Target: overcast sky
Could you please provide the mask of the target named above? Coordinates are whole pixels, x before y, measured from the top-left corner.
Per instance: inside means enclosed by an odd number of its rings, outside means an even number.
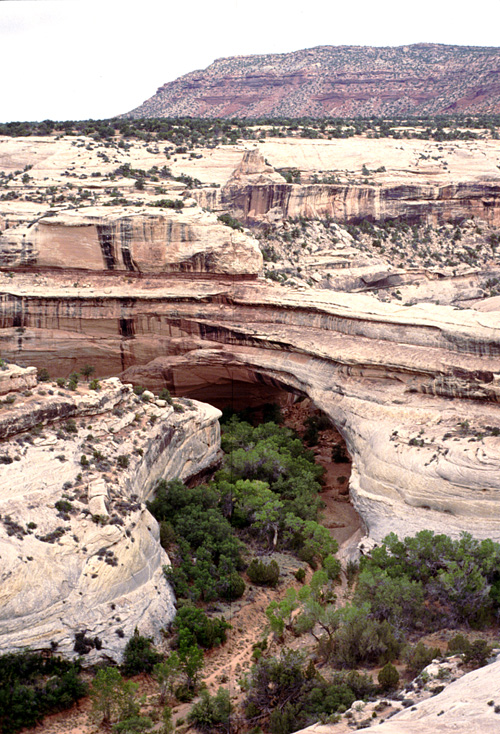
[[[0,0],[0,121],[24,120],[105,118],[129,111],[154,94],[159,86],[195,69],[206,68],[215,58],[241,54],[279,53],[322,45],[355,45],[394,46],[421,42],[500,47],[500,0],[483,0],[465,5],[454,0],[418,0],[414,3],[391,0],[135,0]]]

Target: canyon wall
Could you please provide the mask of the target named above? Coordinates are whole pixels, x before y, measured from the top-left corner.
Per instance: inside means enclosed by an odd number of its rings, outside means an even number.
[[[109,270],[149,273],[177,272],[198,273],[258,274],[262,268],[262,256],[257,243],[251,236],[218,223],[214,215],[196,209],[160,214],[144,211],[139,213],[116,209],[112,211],[96,207],[83,212],[67,211],[51,217],[43,217],[34,223],[7,229],[0,236],[0,267],[11,268],[26,266],[87,269],[96,271]]]
[[[181,401],[175,409],[159,399],[146,403],[134,395],[130,387],[113,378],[102,381],[98,392],[83,385],[72,391],[49,382],[17,394],[10,392],[11,401],[0,404],[0,544],[1,566],[0,652],[55,649],[69,658],[82,653],[82,644],[88,648],[84,658],[91,664],[101,660],[121,660],[123,648],[136,629],[159,642],[160,630],[175,617],[174,597],[161,569],[170,562],[159,542],[159,527],[144,505],[159,477],[188,479],[216,463],[220,444],[219,411],[205,404]]]
[[[168,386],[179,394],[211,401],[211,389],[236,382],[287,389],[299,395],[308,395],[331,419],[342,434],[353,460],[350,494],[372,537],[379,539],[391,531],[406,535],[424,527],[456,535],[464,530],[500,540],[500,524],[497,513],[500,491],[500,376],[499,372],[500,332],[498,315],[427,304],[410,307],[379,302],[367,296],[319,291],[299,293],[258,283],[199,281],[188,284],[175,279],[143,287],[136,285],[131,299],[129,286],[119,277],[102,288],[68,287],[52,281],[50,290],[37,289],[35,277],[19,276],[2,279],[2,351],[13,359],[68,374],[81,358],[94,364],[100,373],[113,373],[122,367],[125,378],[152,387]]]
[[[277,218],[295,219],[301,217],[313,219],[331,218],[339,222],[356,223],[365,219],[375,222],[399,218],[410,224],[416,223],[438,225],[475,217],[493,226],[500,226],[500,183],[492,181],[436,185],[413,184],[395,185],[329,184],[245,183],[228,182],[220,194],[219,207],[230,209],[237,218],[246,223],[272,221]],[[209,191],[202,190],[197,195],[200,205],[209,204]]]

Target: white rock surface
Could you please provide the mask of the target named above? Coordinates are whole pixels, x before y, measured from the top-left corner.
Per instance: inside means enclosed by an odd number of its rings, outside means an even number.
[[[101,659],[120,660],[124,645],[137,627],[141,633],[158,640],[160,631],[175,616],[174,597],[161,569],[170,562],[159,542],[159,526],[144,505],[158,478],[187,478],[215,462],[220,444],[218,410],[201,403],[181,401],[181,413],[168,406],[163,408],[139,402],[129,387],[114,379],[103,381],[100,394],[81,387],[78,392],[64,391],[65,397],[47,394],[53,387],[44,383],[41,397],[39,387],[21,404],[3,408],[0,429],[16,425],[16,411],[20,414],[17,425],[25,426],[30,409],[39,414],[44,403],[46,415],[56,408],[58,422],[34,429],[43,436],[15,433],[0,450],[12,463],[0,463],[0,653],[26,648],[46,649],[56,642],[58,652],[73,657],[76,633],[99,643],[85,656],[88,663]],[[88,406],[96,396],[115,411],[88,415]],[[117,458],[126,455],[129,460],[128,468],[119,468]],[[89,467],[81,466],[81,455],[88,456]],[[74,432],[68,418],[77,426]]]

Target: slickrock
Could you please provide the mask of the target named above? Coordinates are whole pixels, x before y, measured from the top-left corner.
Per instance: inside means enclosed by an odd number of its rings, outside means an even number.
[[[358,719],[363,719],[363,725],[359,725],[355,728],[371,728],[371,724],[377,727],[373,730],[385,734],[436,734],[471,734],[472,732],[494,734],[500,733],[500,702],[498,694],[500,679],[500,661],[497,661],[467,674],[449,684],[438,694],[396,713],[384,721],[378,720],[374,722],[369,720],[369,706],[360,701]],[[316,724],[300,731],[296,734],[344,734],[352,730],[354,724],[350,727],[348,720],[337,724]]]
[[[35,367],[23,368],[16,365],[4,365],[0,363],[0,395],[4,395],[11,392],[15,392],[32,388],[37,384],[37,372]]]
[[[159,640],[160,630],[175,616],[174,597],[161,569],[170,562],[159,542],[159,527],[144,505],[159,477],[186,479],[217,463],[220,440],[217,409],[199,402],[181,401],[175,406],[158,407],[135,396],[130,387],[113,378],[101,381],[101,390],[97,392],[79,384],[76,392],[46,382],[21,393],[8,394],[16,399],[0,407],[0,539],[1,573],[0,594],[0,651],[55,649],[69,657],[84,653],[88,662],[113,659],[120,662],[125,643],[137,627],[141,633]],[[26,417],[31,412],[36,423],[30,425]]]

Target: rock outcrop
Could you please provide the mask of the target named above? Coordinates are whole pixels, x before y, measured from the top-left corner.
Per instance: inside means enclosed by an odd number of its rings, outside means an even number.
[[[419,223],[441,225],[447,222],[457,222],[469,218],[477,218],[493,226],[500,226],[500,182],[467,183],[441,186],[411,185],[375,185],[256,183],[246,182],[241,178],[237,181],[232,180],[221,193],[221,206],[230,209],[237,218],[246,223],[271,221],[277,217],[281,219],[296,219],[302,217],[313,219],[331,218],[339,222],[356,223],[363,220],[382,221],[389,219],[400,219],[411,224]]]
[[[113,210],[89,207],[82,212],[67,211],[56,216],[43,217],[33,224],[10,228],[0,235],[0,267],[8,268],[27,266],[139,272],[144,273],[185,272],[198,273],[258,274],[262,268],[262,256],[256,241],[249,235],[218,223],[214,215],[196,210],[166,214],[158,214],[147,211],[132,213],[124,209]]]
[[[134,395],[131,388],[115,378],[101,381],[101,390],[90,390],[86,384],[72,391],[46,382],[17,394],[11,392],[0,406],[0,550],[1,559],[0,653],[28,648],[36,650],[53,649],[69,657],[86,652],[86,661],[121,660],[124,645],[137,627],[141,633],[159,639],[160,630],[175,617],[174,597],[161,569],[170,562],[159,542],[159,528],[145,506],[157,478],[190,478],[218,461],[219,439],[218,411],[210,406],[185,400],[173,407],[158,399],[147,403]]]
[[[500,177],[495,174],[481,180],[471,173],[469,180],[451,182],[437,172],[431,177],[415,167],[412,177],[406,170],[399,181],[395,180],[395,171],[364,181],[328,183],[288,183],[264,158],[263,153],[253,149],[245,152],[240,163],[221,190],[214,190],[215,200],[207,188],[193,193],[201,205],[210,204],[212,208],[229,209],[240,221],[250,224],[287,219],[331,219],[338,222],[356,223],[365,220],[376,222],[399,219],[410,224],[421,223],[436,225],[476,218],[492,226],[500,226]],[[310,141],[305,145],[291,141],[288,147],[297,154],[297,166],[302,161],[307,171],[312,162],[319,166],[315,154],[334,160],[335,143]],[[279,162],[280,152],[269,146],[269,158]]]
[[[368,296],[318,291],[299,293],[258,283],[199,281],[189,284],[176,280],[136,283],[131,300],[129,285],[121,277],[87,288],[53,278],[49,286],[35,285],[40,279],[19,275],[1,280],[2,349],[11,359],[68,373],[83,362],[91,362],[102,375],[124,370],[125,378],[150,387],[168,386],[181,395],[212,401],[212,387],[238,383],[287,389],[299,395],[305,394],[330,417],[343,436],[353,461],[350,494],[372,537],[378,540],[388,533],[411,534],[424,527],[455,536],[466,529],[478,537],[500,538],[500,524],[496,510],[500,497],[500,376],[499,372],[500,332],[497,312],[484,313],[426,304],[410,307],[379,302]]]
[[[353,714],[349,719],[337,724],[316,724],[300,731],[296,734],[345,734],[355,728],[370,728],[376,726],[374,730],[383,734],[436,734],[469,734],[473,732],[487,732],[493,734],[500,732],[500,705],[498,699],[498,691],[500,679],[500,660],[466,674],[449,684],[440,692],[395,713],[393,708],[390,718],[385,720],[369,719],[371,705],[361,701],[353,705]]]
[[[371,117],[465,113],[488,113],[500,111],[500,85],[499,76],[500,52],[498,48],[456,46],[424,43],[399,47],[323,46],[289,53],[231,57],[218,59],[205,69],[194,71],[160,87],[155,95],[127,114],[126,117],[214,117],[245,118],[274,117]]]

